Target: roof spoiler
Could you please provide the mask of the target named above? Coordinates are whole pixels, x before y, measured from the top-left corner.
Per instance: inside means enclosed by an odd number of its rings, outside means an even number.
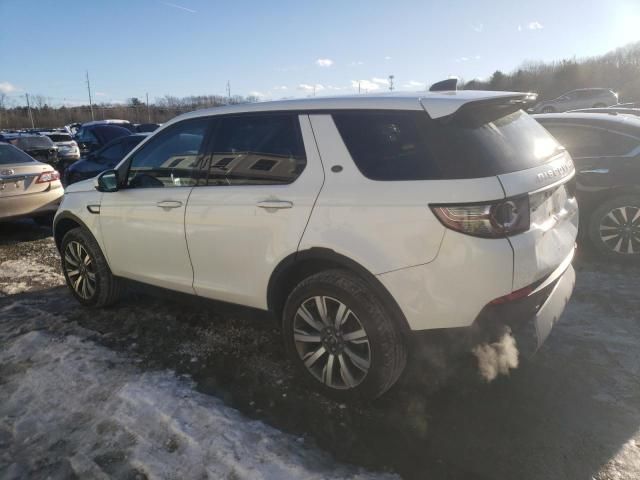
[[[454,77],[448,79],[437,82],[431,85],[429,91],[433,92],[440,91],[453,91],[457,90],[458,77]]]

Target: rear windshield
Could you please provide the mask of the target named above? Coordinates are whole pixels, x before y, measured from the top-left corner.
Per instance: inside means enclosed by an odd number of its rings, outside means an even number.
[[[334,113],[333,117],[337,127],[353,159],[363,175],[373,180],[425,180],[474,178],[492,176],[535,167],[549,160],[560,147],[544,128],[523,111],[494,113],[490,111],[478,115],[478,111],[471,111],[467,114],[449,117],[443,120],[432,120],[422,111],[353,111]]]
[[[21,149],[49,148],[53,146],[53,142],[47,137],[43,136],[34,136],[32,137],[19,137],[11,142]]]
[[[21,163],[31,163],[36,161],[31,157],[22,151],[16,148],[11,145],[5,144],[0,143],[0,165],[9,165]]]
[[[67,134],[48,134],[50,135],[46,135],[54,142],[67,142],[72,140],[71,136]]]

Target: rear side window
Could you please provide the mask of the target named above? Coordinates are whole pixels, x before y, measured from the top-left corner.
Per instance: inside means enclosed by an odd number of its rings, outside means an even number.
[[[306,157],[301,136],[297,114],[270,114],[268,115],[246,115],[222,117],[217,120],[212,146],[207,161],[201,164],[202,169],[199,173],[198,184],[203,186],[220,185],[265,185],[288,184],[296,180],[306,165]]]
[[[582,157],[614,156],[625,155],[635,148],[640,144],[640,140],[626,135],[619,134],[602,129],[584,126],[544,124],[549,131],[569,152],[573,156],[577,158]]]
[[[449,117],[442,120],[430,120],[423,111],[353,111],[332,114],[343,140],[359,170],[368,178],[374,180],[429,180],[474,178],[498,175],[535,167],[550,159],[559,147],[557,143],[542,126],[522,111],[505,114],[475,115],[472,121],[466,117]]]

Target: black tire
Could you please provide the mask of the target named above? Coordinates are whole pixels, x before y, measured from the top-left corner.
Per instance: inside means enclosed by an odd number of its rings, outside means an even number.
[[[591,245],[603,257],[616,260],[635,261],[640,260],[640,216],[632,223],[631,221],[640,210],[640,195],[627,195],[614,198],[605,202],[591,214],[588,227],[588,234]],[[622,208],[627,217],[627,221],[625,224]]]
[[[340,400],[371,400],[377,398],[393,386],[405,368],[407,355],[407,348],[397,320],[393,318],[369,286],[359,277],[346,270],[327,270],[311,276],[302,281],[291,293],[286,302],[283,315],[283,338],[288,353],[303,378],[312,386],[327,395]],[[332,381],[325,378],[331,352],[335,353],[334,357],[338,363],[331,363],[336,383],[345,382],[342,387],[330,386],[326,384],[305,366],[300,349],[302,344],[294,339],[294,324],[299,326],[302,318],[298,312],[302,305],[314,300],[315,297],[325,298],[327,302],[325,309],[332,324],[340,313],[331,314],[331,303],[342,304],[350,310],[342,327],[347,330],[350,323],[357,322],[366,333],[366,346],[369,366],[357,385],[348,386],[343,371],[343,361],[354,375],[347,375],[352,380],[364,371],[357,367],[357,362],[351,362],[353,350],[364,346],[354,344],[359,342],[348,343],[345,337],[354,333],[336,331],[337,339],[345,345],[344,350],[338,345],[335,350],[321,342],[316,342],[311,348],[327,348],[318,361],[326,362],[321,376],[329,383]],[[324,342],[329,341],[326,332],[318,335],[324,335]]]
[[[64,235],[61,245],[61,259],[62,267],[67,284],[73,296],[83,305],[93,307],[103,307],[108,306],[116,302],[120,296],[122,280],[113,275],[101,250],[96,240],[85,228],[80,227],[71,230]],[[69,253],[70,244],[75,247],[79,244],[90,257],[90,261],[84,269],[87,275],[93,275],[94,287],[92,293],[88,286],[86,292],[91,292],[87,297],[73,285],[77,282],[77,276],[74,276],[72,257]]]
[[[541,112],[544,113],[555,113],[556,111],[556,109],[554,107],[550,106],[546,106],[544,107],[543,107]]]

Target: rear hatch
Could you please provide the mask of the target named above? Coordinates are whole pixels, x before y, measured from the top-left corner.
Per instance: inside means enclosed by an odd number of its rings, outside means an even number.
[[[437,137],[438,155],[440,162],[451,166],[448,178],[476,178],[496,176],[500,182],[506,199],[514,199],[517,206],[528,209],[529,224],[527,229],[506,237],[513,249],[513,291],[530,285],[554,272],[573,253],[578,226],[577,203],[575,199],[574,182],[575,170],[570,156],[540,124],[520,109],[519,101],[516,97],[473,101],[464,105],[453,114],[433,121]]]

